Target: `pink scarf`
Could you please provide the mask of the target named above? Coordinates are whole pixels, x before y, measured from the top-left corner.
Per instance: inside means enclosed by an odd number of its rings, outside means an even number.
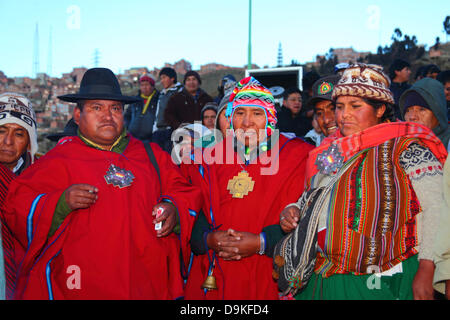
[[[320,146],[312,150],[309,154],[307,164],[306,181],[308,185],[311,177],[319,172],[315,163],[317,156],[329,148],[331,144],[337,145],[344,158],[344,163],[354,155],[360,151],[372,147],[374,147],[384,142],[398,137],[417,138],[428,147],[443,165],[447,157],[447,151],[442,143],[429,128],[412,122],[393,122],[389,123],[383,123],[366,129],[358,133],[349,136],[343,137],[338,129],[335,134],[324,139]]]

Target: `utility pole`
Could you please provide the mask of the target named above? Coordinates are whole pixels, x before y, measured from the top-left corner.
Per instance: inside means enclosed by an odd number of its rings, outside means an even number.
[[[51,77],[52,69],[52,27],[50,27],[49,38],[48,56],[47,67],[47,74],[50,78]]]
[[[98,49],[95,49],[94,54],[93,61],[94,59],[94,67],[98,67],[99,65],[100,57],[100,53]]]
[[[278,49],[277,63],[277,67],[282,67],[283,65],[283,61],[282,46],[280,41]]]
[[[36,78],[38,73],[40,72],[39,67],[39,37],[38,24],[36,21],[36,25],[34,39],[34,45],[33,64],[33,77]]]
[[[248,53],[248,64],[247,69],[251,69],[252,67],[252,56],[251,49],[252,51],[251,44],[251,33],[252,15],[252,0],[249,0],[249,34]]]

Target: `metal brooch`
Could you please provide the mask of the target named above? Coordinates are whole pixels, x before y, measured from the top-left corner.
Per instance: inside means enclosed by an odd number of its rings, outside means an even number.
[[[107,184],[111,184],[116,187],[122,188],[130,186],[132,183],[134,178],[135,178],[131,171],[126,170],[118,167],[113,164],[111,164],[105,176],[104,177],[107,183]]]
[[[329,148],[318,155],[315,164],[320,172],[323,174],[329,175],[335,172],[340,168],[341,168],[343,164],[344,158],[339,150],[338,146],[332,143]]]

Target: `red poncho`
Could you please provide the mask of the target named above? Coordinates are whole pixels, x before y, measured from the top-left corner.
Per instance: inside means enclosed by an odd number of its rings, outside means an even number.
[[[189,184],[167,154],[156,145],[151,144],[160,169],[162,184],[161,189],[156,171],[149,160],[142,142],[132,137],[122,154],[99,150],[88,146],[76,136],[69,141],[56,146],[26,171],[11,185],[3,217],[13,236],[10,240],[14,246],[14,259],[17,272],[17,281],[14,299],[174,299],[183,295],[183,284],[180,272],[180,241],[174,233],[164,238],[157,238],[153,223],[152,208],[163,197],[171,200],[177,207],[181,224],[181,244],[184,249],[189,238],[192,224],[188,209],[199,211],[199,190]],[[75,210],[68,215],[53,236],[47,238],[56,204],[64,191],[71,185],[81,183],[93,185],[99,189],[97,202],[88,209]],[[111,164],[130,171],[135,177],[130,187],[119,188],[106,183],[104,176]]]
[[[11,245],[7,241],[3,241],[8,231],[0,219],[0,272],[5,274],[0,274],[0,295],[4,299],[4,284],[5,279],[14,279],[14,274],[8,270],[4,270],[4,261],[9,261],[12,259],[7,255],[3,255],[3,251],[7,252],[7,248]],[[8,168],[2,164],[0,164],[0,206],[3,205],[5,199],[7,195],[8,190],[10,182],[15,178],[15,174]],[[11,290],[11,287],[8,289]],[[5,278],[1,278],[4,276]]]
[[[204,213],[211,225],[213,221],[216,227],[220,226],[219,230],[226,230],[231,228],[237,231],[250,232],[258,234],[267,226],[279,224],[279,216],[282,210],[289,204],[297,201],[303,192],[306,162],[309,151],[314,147],[298,139],[290,140],[281,135],[279,141],[279,146],[274,147],[267,154],[277,153],[272,159],[277,159],[279,171],[272,175],[261,175],[261,168],[268,167],[272,164],[260,164],[255,160],[246,166],[238,164],[206,164],[189,166],[183,170],[191,179],[193,184],[201,186],[205,199]],[[207,276],[209,265],[208,255],[195,256],[187,283],[185,299],[224,299],[228,300],[239,299],[278,299],[277,283],[272,277],[272,259],[265,255],[256,254],[238,261],[226,261],[218,257],[213,273],[216,279],[218,289],[210,291],[205,294],[201,287]],[[242,199],[232,197],[227,187],[229,180],[242,171],[242,166],[246,169],[254,182],[254,189]],[[216,156],[226,145],[220,143],[215,149],[212,156]],[[234,153],[234,163],[237,163],[238,154]],[[201,175],[192,171],[200,171]]]

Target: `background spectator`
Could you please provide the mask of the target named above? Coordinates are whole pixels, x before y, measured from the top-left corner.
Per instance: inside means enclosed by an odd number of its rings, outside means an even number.
[[[400,108],[403,114],[403,118],[407,121],[415,122],[423,125],[431,129],[442,142],[447,149],[449,148],[450,130],[448,123],[447,110],[447,104],[445,98],[443,85],[438,81],[431,78],[425,78],[415,83],[412,87],[403,94],[400,99]]]
[[[197,121],[201,121],[201,111],[204,105],[214,100],[205,91],[200,88],[201,83],[201,79],[198,73],[194,71],[188,71],[184,78],[184,87],[182,91],[175,94],[169,99],[165,112],[165,118],[170,127],[174,130],[178,128],[181,123],[192,123],[197,120]]]
[[[296,136],[301,137],[305,136],[312,127],[311,123],[312,119],[306,117],[301,113],[303,104],[302,100],[301,91],[297,88],[288,88],[285,92],[283,101],[283,105],[277,113],[278,121],[278,127],[281,132],[293,132]]]
[[[394,102],[395,100],[394,109],[395,115],[397,119],[401,119],[401,113],[399,109],[398,104],[400,97],[403,93],[412,86],[408,83],[410,78],[411,72],[411,68],[410,64],[406,61],[400,59],[396,59],[390,67],[389,72],[389,76],[391,80],[390,89],[394,96]]]
[[[154,124],[156,119],[157,105],[159,97],[159,92],[155,88],[155,81],[151,76],[146,74],[140,77],[139,82],[140,89],[137,98],[139,101],[128,106],[128,107],[124,115],[125,126],[130,133],[139,140],[147,141],[151,141]]]

